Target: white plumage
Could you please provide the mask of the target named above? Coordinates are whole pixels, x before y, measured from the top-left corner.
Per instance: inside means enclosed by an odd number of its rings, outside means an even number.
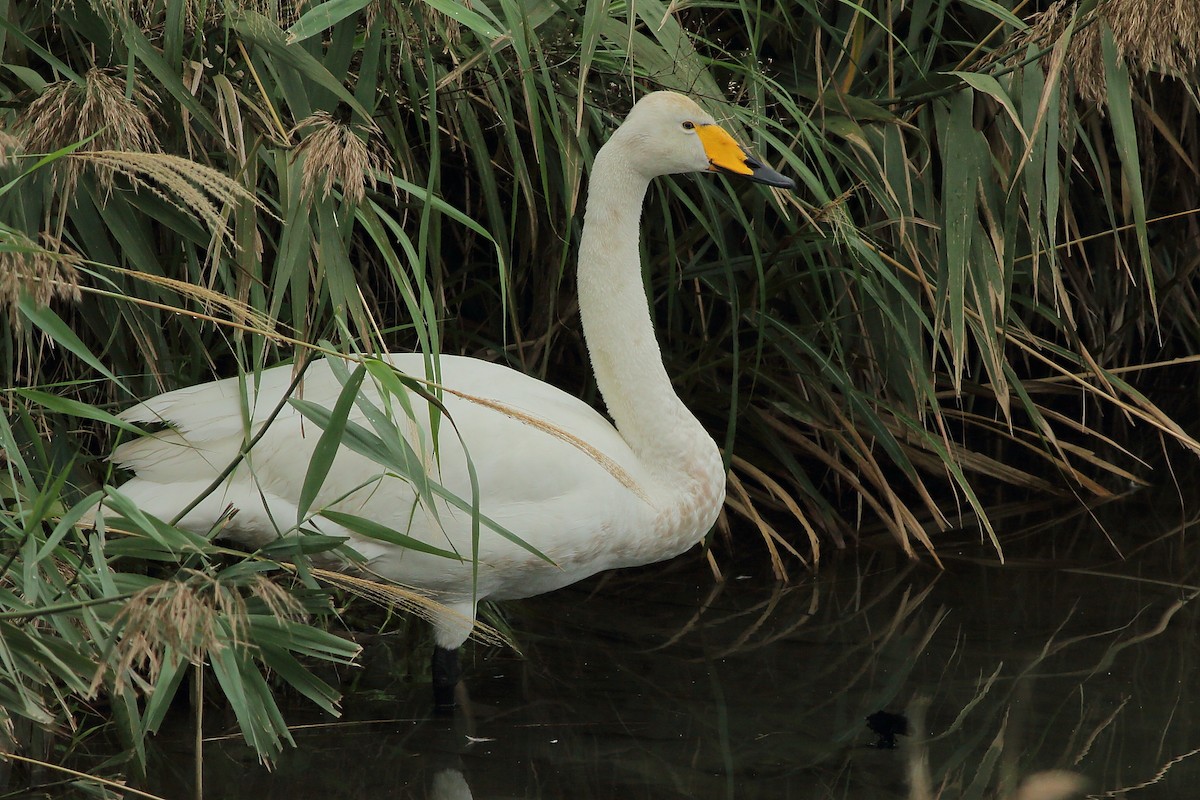
[[[410,484],[343,446],[312,506],[304,526],[346,537],[371,570],[396,582],[426,590],[449,609],[434,622],[439,647],[456,649],[468,636],[478,600],[518,598],[550,591],[606,569],[649,563],[675,556],[700,541],[713,524],[726,494],[724,467],[716,444],[674,393],[655,338],[642,281],[638,247],[641,206],[651,178],[668,173],[721,170],[780,187],[792,183],[748,157],[696,103],[675,93],[657,92],[643,98],[595,158],[581,243],[578,282],[582,323],[597,382],[616,427],[586,403],[550,385],[503,366],[470,358],[442,355],[440,380],[453,429],[443,420],[435,459],[425,404],[417,398],[416,423],[397,411],[400,429],[425,460],[431,477],[465,500],[473,496],[459,435],[478,473],[480,511],[549,557],[552,564],[483,526],[479,543],[478,583],[473,583],[471,515],[440,500],[434,509],[422,506]],[[171,519],[208,486],[279,403],[291,380],[291,366],[280,366],[243,380],[232,378],[162,394],[124,412],[127,421],[167,423],[169,431],[121,445],[111,458],[136,474],[119,489],[145,512]],[[253,548],[296,526],[298,497],[321,429],[287,404],[248,455],[221,486],[181,520],[182,527],[207,533],[230,505],[238,509],[221,534]],[[439,548],[462,554],[461,560],[421,553],[354,534],[319,514],[326,507],[368,518]],[[342,388],[329,364],[320,359],[306,371],[298,397],[332,409]],[[383,357],[398,370],[419,377],[426,375],[423,355],[400,353]],[[384,402],[368,377],[361,395],[378,407]],[[349,418],[370,429],[361,408]]]

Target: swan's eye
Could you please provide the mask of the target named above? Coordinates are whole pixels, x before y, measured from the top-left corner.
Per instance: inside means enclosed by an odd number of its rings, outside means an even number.
[[[682,122],[682,127],[686,130],[692,130],[695,128],[695,124],[691,120]]]

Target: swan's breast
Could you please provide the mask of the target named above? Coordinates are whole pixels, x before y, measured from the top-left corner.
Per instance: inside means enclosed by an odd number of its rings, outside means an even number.
[[[659,514],[657,534],[663,553],[658,560],[672,557],[685,551],[703,539],[715,522],[723,505],[726,491],[726,474],[723,462],[714,442],[706,436],[704,441],[697,441],[694,455],[683,468],[683,478],[678,482],[673,501],[664,505]]]

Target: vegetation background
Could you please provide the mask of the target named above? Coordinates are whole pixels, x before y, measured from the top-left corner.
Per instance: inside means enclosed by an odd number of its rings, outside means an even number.
[[[657,181],[646,204],[643,248],[649,296],[676,388],[714,433],[730,463],[730,496],[708,557],[717,571],[729,555],[765,558],[781,580],[866,531],[888,533],[905,552],[937,562],[937,532],[972,525],[1002,550],[992,525],[1009,508],[1060,496],[1091,503],[1170,476],[1199,453],[1186,375],[1198,347],[1197,104],[1200,11],[1195,0],[712,1],[390,0],[0,1],[0,266],[3,483],[0,516],[0,737],[10,751],[57,763],[101,721],[128,746],[134,770],[190,666],[211,671],[249,742],[266,760],[290,739],[272,692],[282,682],[334,712],[338,691],[308,669],[312,658],[347,663],[357,647],[330,632],[348,591],[392,603],[411,597],[306,568],[289,546],[247,557],[129,509],[115,530],[80,525],[106,488],[121,481],[102,458],[131,428],[112,415],[143,396],[322,352],[349,355],[407,348],[500,360],[596,402],[574,305],[573,262],[591,157],[637,96],[663,87],[693,94],[764,159],[802,184],[796,196],[708,177]]]

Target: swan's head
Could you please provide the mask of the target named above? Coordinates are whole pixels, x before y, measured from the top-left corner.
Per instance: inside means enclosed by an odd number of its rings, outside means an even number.
[[[648,177],[685,172],[714,171],[744,177],[752,181],[782,188],[795,188],[794,181],[767,167],[750,155],[696,103],[683,95],[667,91],[649,93],[636,103],[613,138],[622,142],[622,154],[629,165]]]

